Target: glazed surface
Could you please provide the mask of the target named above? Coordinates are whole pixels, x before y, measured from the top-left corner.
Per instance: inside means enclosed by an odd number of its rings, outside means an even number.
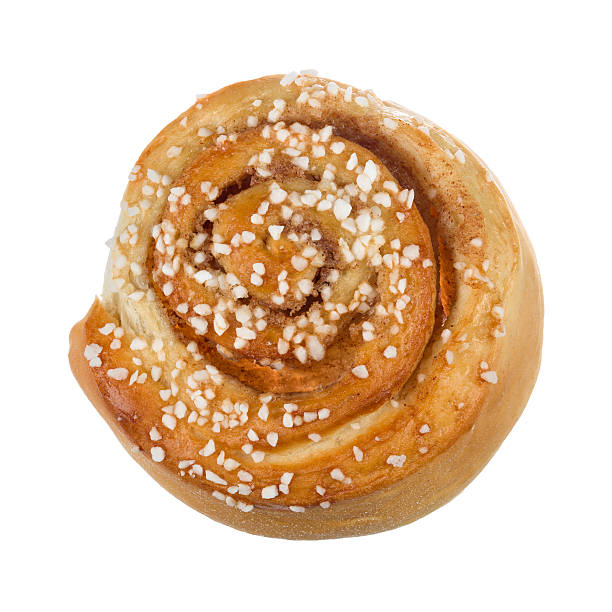
[[[167,126],[144,151],[131,173],[109,259],[103,293],[71,336],[71,363],[79,382],[124,444],[154,477],[184,501],[217,519],[249,531],[284,537],[326,537],[365,533],[403,524],[444,503],[484,466],[520,413],[537,374],[541,341],[541,291],[533,251],[501,187],[481,161],[461,143],[424,118],[346,85],[309,75],[289,75],[239,83],[205,97]],[[525,333],[532,335],[533,355],[524,358]],[[478,443],[479,428],[489,436]]]

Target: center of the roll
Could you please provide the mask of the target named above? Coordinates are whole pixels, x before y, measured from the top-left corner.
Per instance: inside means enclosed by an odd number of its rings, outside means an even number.
[[[226,273],[234,274],[251,296],[274,310],[297,310],[303,307],[307,301],[317,295],[319,282],[323,280],[322,269],[331,264],[334,258],[333,250],[321,231],[312,221],[294,213],[294,204],[297,198],[316,192],[316,184],[304,179],[292,179],[286,182],[271,181],[257,184],[236,194],[227,200],[213,226],[213,239],[229,241],[234,247],[230,253],[218,258]]]

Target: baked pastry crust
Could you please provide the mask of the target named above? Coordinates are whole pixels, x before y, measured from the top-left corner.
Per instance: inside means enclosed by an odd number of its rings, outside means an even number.
[[[132,172],[110,257],[103,295],[70,333],[70,365],[80,385],[127,450],[162,485],[185,503],[221,522],[252,533],[295,540],[361,535],[389,529],[415,520],[450,500],[484,467],[519,417],[537,377],[542,341],[542,292],[534,253],[520,221],[498,181],[465,145],[422,117],[349,86],[308,75],[267,77],[231,86],[202,99],[163,130],[144,151]],[[349,253],[338,243],[357,235],[381,242],[364,255],[354,243]],[[285,329],[299,318],[317,312],[308,319],[301,343]],[[280,292],[279,270],[288,274],[285,304],[269,301]],[[289,265],[308,248],[315,252],[305,264]],[[268,227],[283,224],[281,239],[267,238]],[[265,328],[254,326],[257,305],[264,312]],[[318,191],[315,205],[294,199]],[[250,242],[231,238],[247,230]],[[325,302],[349,305],[325,311]],[[372,230],[373,219],[382,219],[384,227]],[[292,210],[289,219],[283,218],[283,204]],[[358,216],[376,208],[367,222]],[[320,204],[330,192],[331,208]],[[292,229],[299,240],[286,241]]]

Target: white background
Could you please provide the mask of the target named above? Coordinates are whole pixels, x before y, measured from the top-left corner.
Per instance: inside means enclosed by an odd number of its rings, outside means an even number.
[[[9,2],[0,16],[1,77],[2,267],[2,417],[1,421],[2,513],[0,607],[5,610],[350,610],[610,610],[610,444],[611,426],[609,325],[612,130],[610,15],[605,15],[606,2],[332,2],[126,2]],[[547,307],[541,375],[525,413],[497,455],[472,485],[450,504],[408,527],[364,538],[317,542],[289,542],[246,535],[215,523],[180,504],[153,481],[126,454],[73,380],[66,359],[69,327],[85,313],[101,284],[107,251],[104,242],[112,234],[128,172],[139,153],[160,128],[193,103],[194,96],[240,80],[303,68],[317,68],[320,74],[366,88],[424,114],[458,136],[484,158],[506,187],[535,245],[543,279]]]

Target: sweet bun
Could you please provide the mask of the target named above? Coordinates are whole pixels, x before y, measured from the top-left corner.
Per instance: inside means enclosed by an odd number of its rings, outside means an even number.
[[[496,177],[464,144],[424,118],[362,90],[308,74],[291,74],[238,83],[202,98],[159,133],[141,155],[131,173],[109,259],[103,292],[70,335],[70,364],[81,387],[131,455],[164,487],[188,505],[220,522],[256,534],[296,540],[364,535],[412,522],[450,500],[476,476],[503,441],[524,408],[538,373],[542,338],[542,293],[535,257],[525,231]]]

